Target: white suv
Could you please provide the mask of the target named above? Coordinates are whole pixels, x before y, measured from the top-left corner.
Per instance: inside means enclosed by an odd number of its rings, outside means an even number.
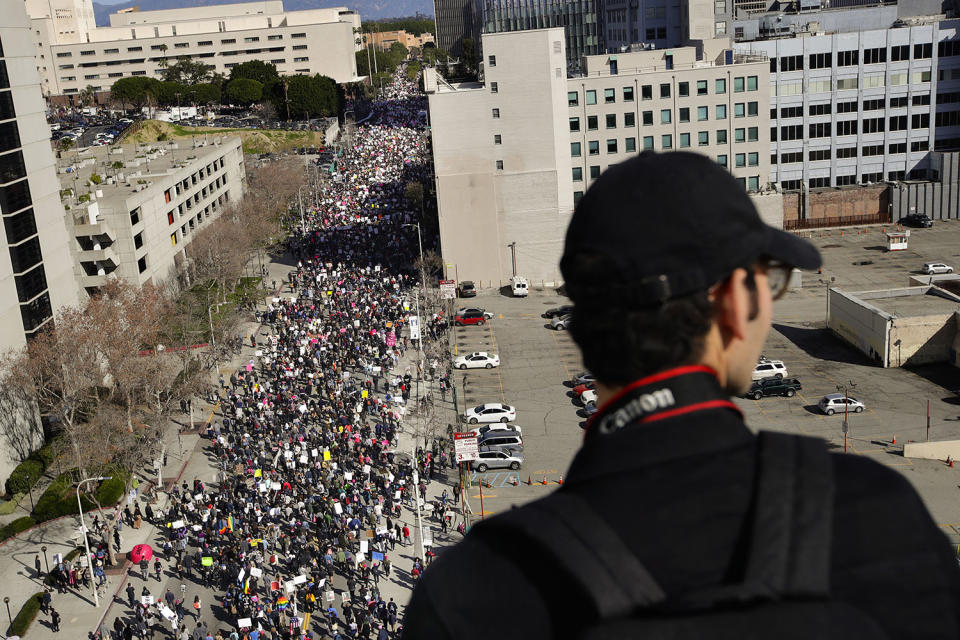
[[[761,360],[755,367],[752,374],[752,381],[756,381],[771,377],[782,378],[788,375],[787,369],[782,361],[776,360]]]
[[[922,269],[924,274],[948,274],[953,272],[952,267],[943,263],[934,263],[925,263]]]

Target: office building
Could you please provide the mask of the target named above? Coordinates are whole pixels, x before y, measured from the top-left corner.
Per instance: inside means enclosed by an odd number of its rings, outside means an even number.
[[[49,323],[61,307],[78,304],[78,297],[64,221],[64,210],[59,198],[54,155],[50,146],[50,130],[45,120],[46,106],[40,92],[40,82],[35,63],[35,47],[28,18],[21,0],[0,0],[0,15],[4,16],[0,29],[0,210],[3,220],[5,250],[0,259],[0,351],[24,346],[30,337]]]
[[[245,171],[240,139],[236,137],[210,138],[201,146],[179,146],[175,142],[88,148],[64,154],[58,163],[65,204],[68,208],[67,223],[77,280],[87,293],[92,293],[110,277],[120,277],[138,286],[150,281],[157,283],[174,277],[185,256],[185,249],[196,233],[220,215],[228,205],[241,199],[245,186]]]
[[[567,78],[560,61],[565,59],[563,30],[557,28],[483,35],[485,82],[449,85],[429,70],[424,84],[429,99],[443,258],[457,268],[456,277],[496,285],[511,278],[514,251],[519,274],[537,283],[557,282],[564,230],[575,202],[605,169],[645,149],[664,151],[680,149],[704,153],[728,169],[747,191],[759,193],[767,187],[769,168],[769,61],[761,55],[735,54],[726,39],[702,42],[701,46],[583,57],[581,76]],[[772,222],[782,219],[782,200],[772,201]]]
[[[378,49],[389,50],[393,44],[398,42],[408,48],[406,49],[417,48],[421,49],[429,43],[435,44],[435,39],[433,34],[425,32],[419,35],[415,35],[404,30],[395,30],[391,31],[375,31],[364,34],[364,38]]]
[[[355,41],[360,24],[360,15],[345,8],[284,11],[282,0],[276,0],[152,11],[135,11],[111,14],[109,27],[95,27],[84,17],[91,0],[70,0],[70,20],[61,19],[61,9],[47,1],[29,0],[27,6],[30,13],[44,95],[75,95],[89,85],[98,91],[108,91],[116,79],[133,76],[160,77],[167,66],[184,57],[212,66],[215,72],[229,75],[231,68],[243,62],[258,60],[274,64],[281,74],[323,74],[342,84],[357,79],[355,52],[360,48]]]
[[[434,0],[434,14],[437,33],[436,42],[438,48],[446,51],[453,56],[462,56],[463,52],[462,44],[465,38],[473,38],[475,46],[479,36],[480,30],[475,9],[474,0]]]
[[[904,6],[880,6],[834,10],[796,15],[767,16],[734,22],[737,51],[770,58],[770,180],[786,190],[828,187],[936,177],[931,165],[930,151],[960,148],[960,41],[956,32],[960,21],[934,16],[904,16]]]
[[[727,31],[723,16],[715,17],[715,12],[724,12],[727,0],[681,0],[677,3],[664,0],[649,0],[639,4],[636,0],[604,0],[601,15],[602,30],[605,48],[593,53],[626,51],[632,48],[662,49],[685,45],[693,41],[707,40],[726,35]]]

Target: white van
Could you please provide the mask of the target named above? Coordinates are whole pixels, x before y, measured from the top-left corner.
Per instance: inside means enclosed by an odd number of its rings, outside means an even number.
[[[758,381],[767,378],[776,378],[781,379],[787,375],[787,370],[783,362],[778,360],[771,360],[763,359],[758,362],[752,374],[752,381]]]
[[[511,281],[513,296],[518,297],[527,297],[529,292],[528,285],[528,281],[524,278],[520,276],[514,276]]]

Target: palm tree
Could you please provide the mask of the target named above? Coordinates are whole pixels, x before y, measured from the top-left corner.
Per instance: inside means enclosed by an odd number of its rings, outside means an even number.
[[[79,96],[81,102],[81,106],[91,106],[94,104],[96,96],[96,91],[92,85],[88,85],[80,91]]]
[[[168,49],[168,45],[164,44],[160,44],[159,49],[164,57],[161,57],[158,63],[160,67],[165,69],[170,65],[166,57],[166,52]]]

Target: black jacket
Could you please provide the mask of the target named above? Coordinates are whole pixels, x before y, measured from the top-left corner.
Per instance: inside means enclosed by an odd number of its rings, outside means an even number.
[[[572,492],[587,500],[628,545],[668,595],[733,580],[740,567],[744,544],[743,527],[753,493],[756,437],[746,427],[739,412],[726,408],[712,408],[642,424],[633,423],[608,435],[590,435],[575,458],[558,492]],[[939,531],[916,492],[900,474],[872,460],[855,455],[833,455],[835,503],[831,582],[833,598],[853,605],[876,619],[892,638],[960,638],[960,569],[945,536]],[[461,543],[443,552],[424,574],[405,613],[404,638],[475,638],[519,639],[564,637],[584,608],[581,597],[545,555],[517,540],[497,540],[493,546],[470,532]],[[502,557],[499,545],[521,545],[524,559],[520,568]],[[701,385],[704,399],[725,397],[713,378]]]

